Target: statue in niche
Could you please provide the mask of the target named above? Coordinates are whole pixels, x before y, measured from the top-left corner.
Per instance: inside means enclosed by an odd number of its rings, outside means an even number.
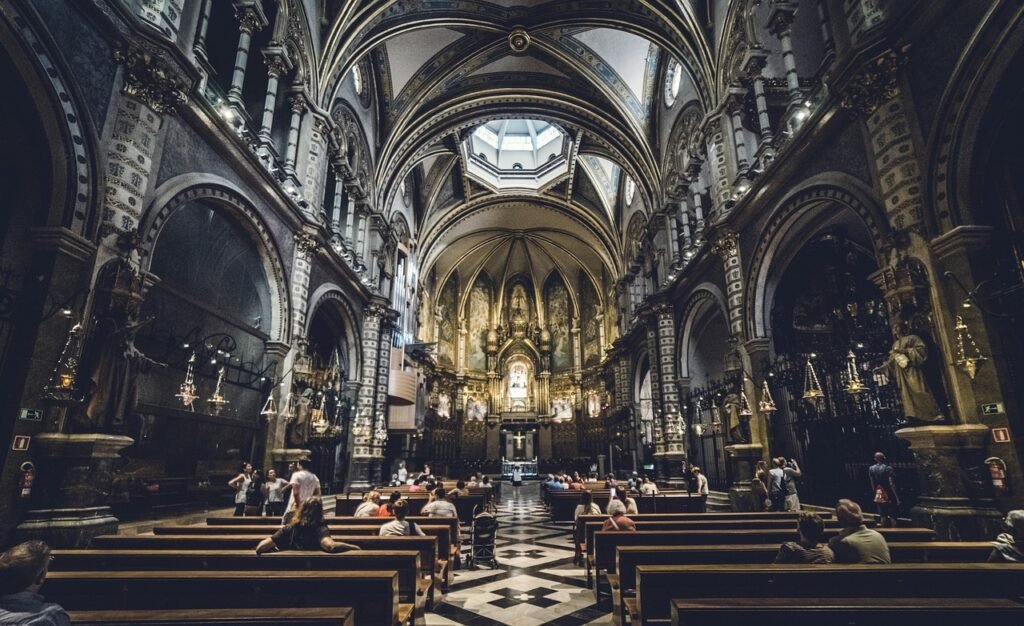
[[[600,398],[597,393],[592,393],[588,397],[587,402],[588,416],[593,418],[600,416],[601,406]]]
[[[300,448],[306,444],[310,433],[310,422],[312,411],[312,406],[314,393],[311,388],[307,388],[299,394],[294,404],[295,410],[295,417],[288,422],[286,429],[286,435],[285,439],[289,447],[294,448]]]
[[[451,402],[450,397],[447,393],[442,392],[438,397],[438,403],[436,411],[439,416],[446,419],[450,418],[450,406]]]
[[[944,421],[945,417],[942,413],[931,391],[925,369],[928,358],[928,346],[922,338],[915,334],[909,333],[905,325],[901,325],[903,333],[894,342],[886,362],[876,369],[876,373],[885,373],[895,381],[899,389],[905,417],[912,422],[934,423]]]
[[[487,411],[486,404],[483,400],[471,399],[467,403],[467,408],[466,415],[469,420],[482,421],[486,416]]]
[[[745,444],[751,442],[751,429],[750,425],[751,415],[740,415],[741,401],[739,395],[735,393],[730,393],[725,396],[720,409],[725,415],[728,429],[728,438],[730,443],[735,444]]]
[[[513,288],[510,308],[512,321],[522,323],[527,320],[527,301],[525,289],[522,284],[516,284]]]

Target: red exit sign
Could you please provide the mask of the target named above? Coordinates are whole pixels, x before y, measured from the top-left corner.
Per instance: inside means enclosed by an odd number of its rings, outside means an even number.
[[[1001,427],[992,429],[992,434],[994,442],[999,443],[1010,443],[1010,436],[1009,429],[1005,427]]]

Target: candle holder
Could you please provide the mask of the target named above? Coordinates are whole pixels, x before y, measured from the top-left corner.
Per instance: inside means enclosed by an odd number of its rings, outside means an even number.
[[[80,323],[75,323],[70,330],[59,358],[44,390],[44,399],[51,404],[60,405],[69,405],[80,402],[79,393],[76,387],[77,372],[79,364],[78,355],[81,348],[82,332],[82,327]]]
[[[196,353],[192,352],[188,362],[185,379],[179,387],[179,391],[175,396],[182,402],[183,406],[187,407],[190,411],[194,411],[194,402],[199,399],[194,379],[194,365],[196,358]]]

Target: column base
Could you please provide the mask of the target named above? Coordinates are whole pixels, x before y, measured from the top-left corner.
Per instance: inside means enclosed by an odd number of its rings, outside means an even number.
[[[376,486],[375,473],[375,465],[378,469],[380,464],[380,459],[373,457],[354,457],[351,462],[350,481],[350,490],[369,490]]]
[[[933,425],[904,428],[897,431],[895,435],[909,442],[917,463],[917,469],[922,493],[911,512],[914,523],[934,528],[939,540],[991,540],[1001,529],[1002,515],[993,496],[988,469],[984,462],[990,428],[979,424]]]
[[[754,499],[750,485],[753,477],[756,463],[763,458],[763,446],[759,444],[736,444],[725,447],[725,453],[732,481],[729,491],[730,502],[733,511],[758,511],[762,508]]]
[[[688,486],[683,474],[683,465],[687,459],[686,453],[673,452],[669,452],[658,456],[658,464],[661,466],[659,475],[663,477],[662,481],[665,487],[676,489],[684,489]]]

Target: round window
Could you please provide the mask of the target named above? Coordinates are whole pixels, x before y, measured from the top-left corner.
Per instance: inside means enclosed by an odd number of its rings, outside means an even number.
[[[681,87],[682,75],[682,67],[680,63],[674,59],[672,59],[667,70],[664,89],[665,103],[667,107],[672,107],[676,101]]]
[[[635,183],[632,179],[627,177],[625,188],[625,202],[627,206],[632,204],[635,195],[636,189]]]

